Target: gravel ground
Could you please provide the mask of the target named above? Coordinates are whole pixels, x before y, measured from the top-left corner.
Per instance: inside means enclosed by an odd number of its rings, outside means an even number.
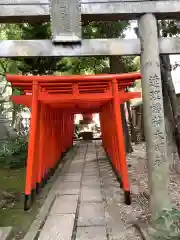
[[[145,221],[149,219],[151,213],[148,206],[148,200],[149,196],[148,191],[148,181],[146,161],[146,153],[145,144],[138,144],[133,146],[134,151],[127,156],[127,162],[129,166],[129,177],[131,189],[132,203],[129,207],[123,203],[123,191],[118,187],[115,188],[115,195],[113,192],[112,198],[113,200],[106,204],[113,204],[119,207],[119,211],[121,215],[121,220],[123,220],[125,227],[125,232],[117,239],[131,239],[129,240],[138,239],[142,239],[142,237],[137,230],[133,227],[133,223],[139,221]],[[180,210],[180,174],[176,172],[173,168],[170,172],[170,179],[169,190],[172,200],[173,205],[176,209]],[[103,165],[103,172],[105,171],[107,163],[107,158],[106,160],[105,154],[102,148],[99,143],[98,149],[99,155],[104,156],[100,161],[100,172]],[[106,181],[103,178],[102,181]],[[106,173],[108,174],[109,169]],[[176,163],[178,160],[176,158]]]
[[[138,144],[133,146],[134,152],[128,155],[127,158],[128,162],[133,166],[129,168],[129,173],[132,189],[132,194],[136,196],[136,193],[141,193],[143,196],[143,192],[145,192],[145,195],[148,196],[148,179],[146,161],[146,152],[145,145],[144,143],[142,144]],[[169,191],[172,201],[173,207],[174,207],[179,210],[180,210],[180,173],[177,172],[175,168],[173,169],[174,168],[170,169],[170,176],[169,174],[170,180],[169,187]],[[177,166],[178,159],[177,155],[175,161]]]

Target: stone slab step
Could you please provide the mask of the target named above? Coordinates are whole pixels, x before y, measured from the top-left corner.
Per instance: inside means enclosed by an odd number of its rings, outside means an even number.
[[[80,206],[78,219],[77,224],[77,226],[93,226],[98,225],[96,226],[101,226],[106,224],[105,221],[105,216],[104,207],[103,203],[85,202],[81,202]]]
[[[8,237],[12,229],[12,227],[1,227],[0,230],[0,240],[6,240]]]
[[[55,201],[51,209],[50,214],[50,215],[57,214],[75,214],[77,209],[78,199],[78,195],[66,195],[62,196],[56,197]]]
[[[104,226],[92,226],[90,227],[78,227],[77,230],[76,236],[76,240],[107,240],[107,238],[106,227]]]
[[[38,239],[39,240],[71,240],[73,232],[75,218],[75,214],[59,214],[57,215],[50,215],[47,219]]]

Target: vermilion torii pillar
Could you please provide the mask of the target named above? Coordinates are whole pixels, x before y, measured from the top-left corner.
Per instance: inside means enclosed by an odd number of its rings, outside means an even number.
[[[115,120],[116,130],[118,156],[121,158],[120,161],[120,165],[121,179],[125,196],[125,200],[126,204],[130,204],[131,203],[130,196],[130,191],[128,177],[128,171],[126,162],[126,158],[125,143],[123,133],[122,119],[120,109],[120,105],[118,99],[118,95],[119,95],[118,91],[118,87],[117,80],[113,78],[112,85],[113,98],[113,102],[112,106]],[[123,152],[122,150],[123,148]]]
[[[25,210],[27,210],[26,208],[28,200],[30,195],[34,196],[34,192],[36,188],[35,184],[34,186],[33,180],[35,177],[36,172],[34,171],[35,167],[35,161],[32,159],[36,159],[37,153],[36,154],[37,148],[36,150],[37,142],[37,136],[36,134],[38,130],[37,128],[38,118],[38,110],[39,112],[38,105],[38,99],[39,89],[39,85],[37,81],[33,81],[32,88],[33,95],[32,96],[32,103],[31,103],[33,107],[31,109],[31,115],[30,128],[30,132],[28,148],[28,153],[27,162],[28,170],[26,173],[25,195]]]

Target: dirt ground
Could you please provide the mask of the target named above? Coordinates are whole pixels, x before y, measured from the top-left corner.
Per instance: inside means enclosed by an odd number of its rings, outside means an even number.
[[[142,211],[141,215],[144,215],[147,219],[149,215],[150,214],[148,206],[148,196],[149,198],[148,189],[148,180],[147,165],[147,161],[145,144],[141,143],[133,146],[134,151],[130,154],[127,156],[127,160],[131,167],[129,167],[129,173],[132,190],[132,198],[137,199],[135,202],[140,202],[142,207]],[[180,211],[180,174],[175,170],[177,169],[173,168],[170,171],[169,195],[171,196],[173,207]],[[175,160],[178,162],[178,159]]]
[[[5,227],[12,226],[12,230],[9,240],[17,240],[22,239],[24,235],[28,230],[31,224],[34,220],[48,193],[53,183],[51,182],[44,188],[42,192],[37,198],[31,210],[25,213],[23,207],[24,196],[23,192],[24,192],[25,173],[25,169],[21,168],[23,169],[18,169],[14,170],[10,169],[0,169],[0,201],[2,204],[0,208],[0,227]],[[5,199],[5,204],[3,203]]]

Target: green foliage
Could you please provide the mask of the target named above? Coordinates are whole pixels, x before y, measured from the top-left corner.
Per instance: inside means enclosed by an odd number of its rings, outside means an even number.
[[[22,74],[26,74],[30,73],[34,75],[42,74],[52,74],[59,69],[59,58],[54,58],[40,57],[32,58],[28,57],[30,58],[17,58],[16,60],[18,67]],[[46,23],[38,24],[34,23],[36,24],[22,24],[20,25],[21,33],[21,39],[27,40],[34,39],[50,39],[51,35],[51,32],[50,23]]]
[[[180,211],[179,211],[175,209],[170,210],[172,211],[166,210],[165,209],[159,217],[157,217],[157,218],[153,224],[156,228],[156,231],[154,235],[153,236],[155,240],[179,240],[180,238]]]
[[[21,137],[18,137],[14,139],[10,139],[6,144],[5,148],[0,150],[0,166],[6,168],[21,168],[25,167],[25,164],[27,156],[27,147],[28,145],[26,139]]]
[[[158,22],[159,24],[160,31],[162,36],[164,37],[168,37],[177,36],[179,33],[180,35],[180,22],[177,20],[162,20]]]
[[[109,58],[105,56],[99,56],[97,57],[82,57],[84,58],[74,57],[73,58],[65,57],[61,58],[53,57],[19,58],[10,61],[13,69],[6,70],[6,72],[13,73],[28,74],[30,73],[36,75],[51,74],[78,74],[109,73]],[[23,23],[21,24],[1,24],[0,28],[3,39],[23,39],[27,40],[32,39],[51,39],[51,30],[50,23],[36,24],[37,23],[31,24]],[[87,25],[83,27],[83,38],[115,38],[124,37],[123,32],[129,27],[130,23],[129,21],[119,21],[113,22],[109,21],[107,22],[91,22]],[[133,61],[134,57],[123,57],[122,61],[125,71],[134,71],[135,65]],[[9,60],[4,60],[7,62]]]
[[[0,24],[0,38],[3,40],[8,40],[6,39],[13,40],[20,40],[21,38],[21,29],[19,24]]]
[[[171,19],[172,20],[162,20],[158,21],[159,31],[160,29],[160,35],[163,37],[171,37],[178,36],[180,33],[180,21]],[[163,65],[161,66],[165,69],[171,70],[169,71],[173,70],[177,69],[176,68],[180,66],[180,62],[175,62],[172,66],[172,64],[169,65],[165,64],[167,65]]]
[[[99,21],[101,22],[92,22],[85,26],[83,30],[83,38],[88,38],[86,39],[92,38],[90,39],[99,38],[111,38],[124,37],[123,33],[130,25],[131,24],[127,21],[115,21],[117,22],[111,21],[103,22]]]

